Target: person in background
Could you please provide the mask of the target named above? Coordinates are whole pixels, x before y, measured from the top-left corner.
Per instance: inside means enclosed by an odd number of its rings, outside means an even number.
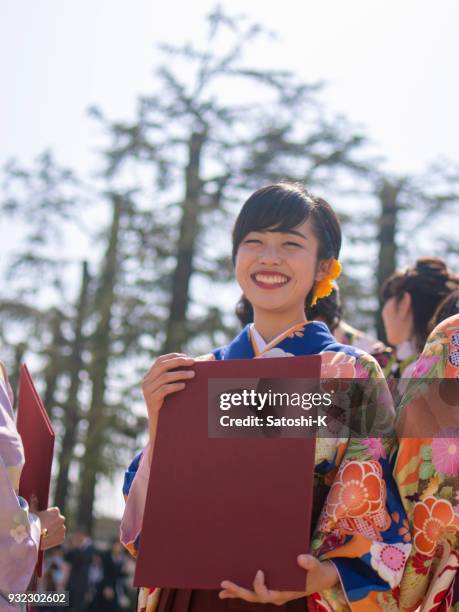
[[[88,603],[87,612],[95,612],[99,609],[97,606],[97,597],[100,585],[104,578],[104,569],[102,557],[99,551],[95,551],[92,560],[89,570],[88,591],[87,599]]]
[[[120,605],[120,597],[124,588],[123,579],[126,574],[124,569],[125,559],[124,549],[120,542],[117,540],[112,542],[111,549],[102,556],[102,561],[103,571],[102,578],[98,583],[96,595],[92,604],[89,608],[87,612],[118,612],[121,610]]]
[[[69,541],[69,545],[64,559],[71,565],[70,573],[66,588],[70,593],[70,610],[73,612],[84,612],[88,604],[89,594],[89,573],[94,554],[94,549],[92,541],[85,529],[81,527],[72,535]]]
[[[10,605],[6,594],[24,592],[28,586],[33,574],[39,550],[45,550],[61,544],[65,537],[65,520],[56,506],[40,512],[32,512],[27,503],[18,493],[20,476],[24,462],[24,453],[22,443],[14,421],[13,408],[13,397],[4,366],[0,362],[0,539],[0,610],[16,611],[22,608],[18,605]]]
[[[64,551],[62,547],[56,547],[47,562],[47,568],[45,576],[46,576],[47,580],[45,584],[45,590],[50,591],[64,591],[70,569],[69,565],[64,558]]]
[[[52,592],[64,592],[70,567],[64,559],[64,550],[60,546],[55,548],[50,556],[45,561],[45,570],[43,575],[38,584],[39,586],[38,590]],[[56,612],[56,610],[64,610],[68,609],[60,606],[45,606],[41,608],[40,612]]]
[[[404,535],[407,542],[411,538],[413,546],[400,585],[395,609],[408,612],[445,612],[459,609],[459,584],[457,579],[459,564],[459,313],[439,322],[432,332],[417,362],[399,408],[397,428],[399,443],[393,474],[408,518]]]
[[[439,304],[455,290],[459,288],[459,276],[451,272],[444,261],[437,257],[425,257],[417,259],[414,266],[402,271],[397,271],[385,280],[381,289],[381,296],[383,305],[382,316],[388,341],[394,348],[394,354],[384,369],[387,380],[410,377],[415,367],[414,363],[422,350],[427,339],[429,331],[429,324]]]

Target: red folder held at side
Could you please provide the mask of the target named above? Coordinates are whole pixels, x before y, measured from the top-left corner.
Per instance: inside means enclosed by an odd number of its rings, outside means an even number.
[[[270,589],[304,591],[306,572],[297,565],[297,554],[308,552],[313,492],[315,438],[252,437],[248,438],[208,438],[208,382],[212,379],[280,379],[297,378],[318,379],[320,375],[320,356],[299,357],[197,362],[194,367],[196,374],[183,391],[168,396],[161,409],[149,482],[134,584],[138,586],[192,589],[219,589],[221,580],[228,579],[250,589],[257,569],[264,570],[267,585]]]
[[[55,434],[44,406],[36,390],[30,374],[25,364],[22,364],[20,373],[17,419],[17,427],[24,447],[25,463],[21,476],[19,487],[19,494],[27,500],[30,505],[32,495],[36,495],[38,499],[38,511],[46,510],[48,505]],[[39,577],[42,573],[43,553],[40,551],[35,571]]]

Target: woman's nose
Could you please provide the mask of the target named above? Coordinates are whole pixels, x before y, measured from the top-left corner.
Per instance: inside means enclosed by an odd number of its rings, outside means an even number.
[[[276,246],[270,245],[272,246],[266,245],[265,246],[259,256],[260,263],[269,264],[273,264],[280,263],[281,259],[280,254]]]

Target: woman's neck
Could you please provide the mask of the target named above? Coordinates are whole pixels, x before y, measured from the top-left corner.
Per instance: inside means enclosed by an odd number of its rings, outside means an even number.
[[[307,319],[305,315],[304,310],[294,315],[291,313],[260,312],[255,309],[254,316],[254,326],[266,343],[270,342],[286,330],[300,323],[306,323]]]
[[[396,346],[396,355],[398,359],[403,361],[415,355],[420,354],[416,343],[415,338],[408,338],[408,339]]]

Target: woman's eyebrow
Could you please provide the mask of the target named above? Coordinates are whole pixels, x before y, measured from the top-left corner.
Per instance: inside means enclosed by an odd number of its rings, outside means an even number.
[[[306,236],[300,232],[293,229],[289,229],[291,230],[287,230],[279,232],[279,233],[286,234],[292,234],[301,238],[305,240],[307,240],[307,236]]]
[[[267,229],[265,230],[254,230],[253,231],[248,233],[253,233],[264,234],[268,232],[284,234],[291,234],[299,237],[305,240],[308,240],[307,236],[298,231],[293,229],[287,230],[282,230],[280,231],[276,229]]]

